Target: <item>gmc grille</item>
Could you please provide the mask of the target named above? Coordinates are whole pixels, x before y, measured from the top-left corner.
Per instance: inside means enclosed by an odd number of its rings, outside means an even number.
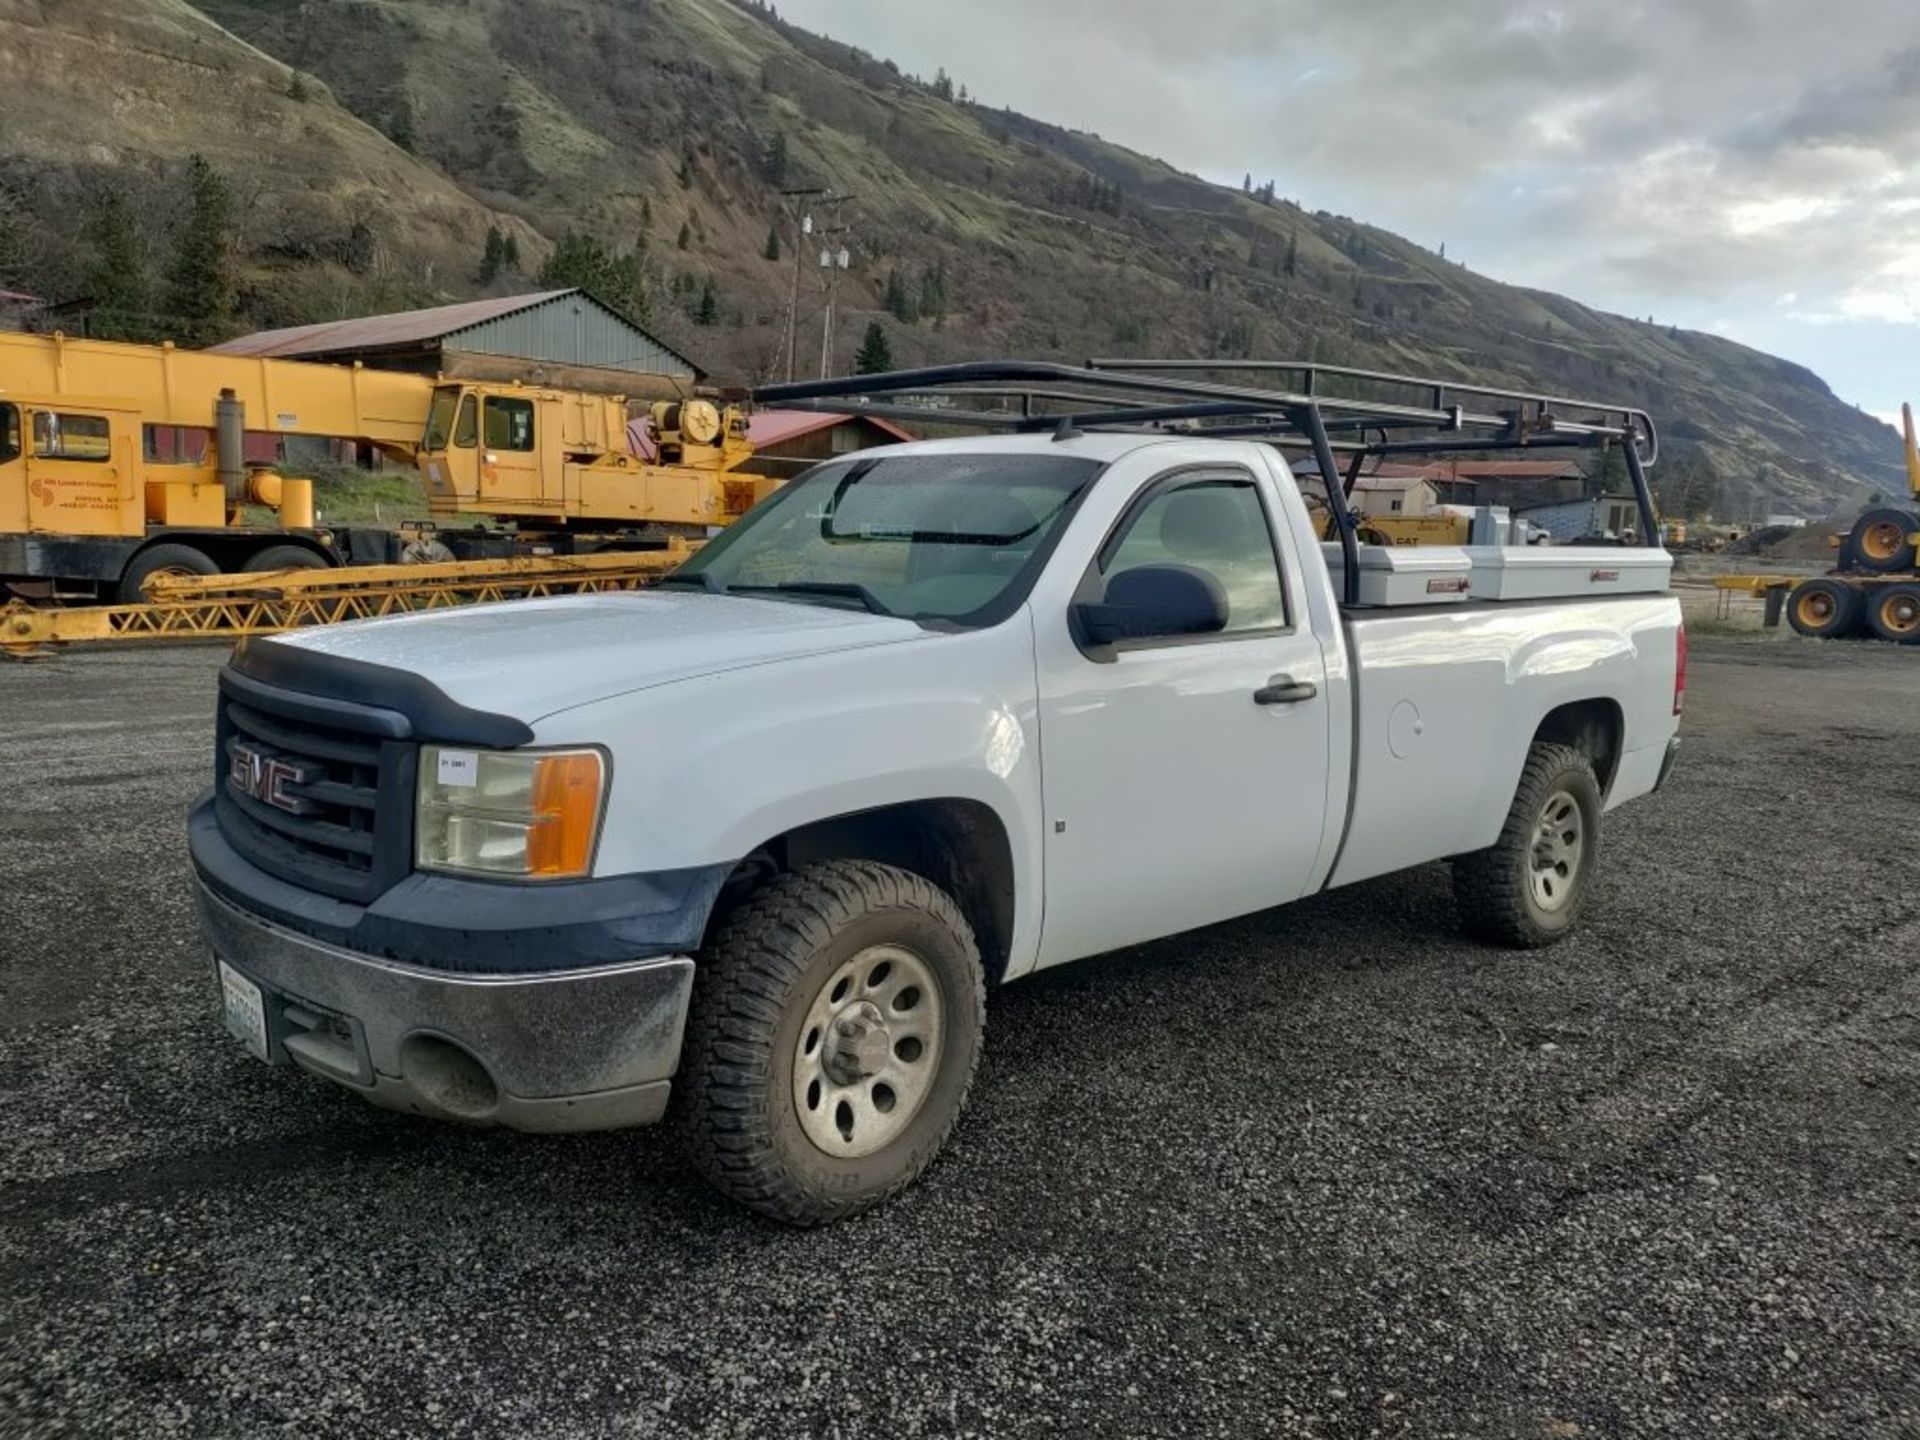
[[[411,869],[413,782],[417,748],[412,742],[382,737],[384,712],[367,709],[362,720],[351,705],[292,694],[223,674],[217,727],[216,814],[227,841],[257,868],[303,888],[361,903],[372,901]]]

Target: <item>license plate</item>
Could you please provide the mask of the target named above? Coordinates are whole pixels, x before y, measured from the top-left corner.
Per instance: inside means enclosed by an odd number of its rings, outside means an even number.
[[[217,961],[226,1027],[259,1059],[266,1060],[269,1055],[266,1023],[262,989],[223,961]]]

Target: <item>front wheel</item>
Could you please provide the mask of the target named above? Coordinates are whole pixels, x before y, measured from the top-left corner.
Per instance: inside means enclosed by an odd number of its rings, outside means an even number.
[[[134,556],[123,572],[118,583],[118,598],[123,605],[148,601],[147,587],[153,579],[164,578],[206,577],[220,573],[220,566],[205,552],[190,545],[175,543],[152,544]]]
[[[765,1215],[793,1225],[817,1225],[861,1211],[899,1192],[920,1175],[941,1149],[963,1106],[977,1065],[984,1029],[984,973],[971,929],[952,899],[922,876],[874,862],[842,860],[813,865],[779,878],[737,909],[698,960],[681,1073],[675,1090],[680,1126],[693,1161],[722,1192]]]
[[[1479,938],[1514,948],[1535,948],[1554,943],[1570,933],[1586,901],[1600,854],[1602,798],[1591,763],[1583,752],[1567,745],[1536,743],[1531,747],[1518,788],[1499,838],[1488,849],[1454,859],[1452,880],[1462,926]]]

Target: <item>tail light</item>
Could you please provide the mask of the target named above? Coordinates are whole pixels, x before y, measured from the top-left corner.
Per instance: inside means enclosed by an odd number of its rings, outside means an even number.
[[[1688,660],[1688,638],[1683,622],[1677,632],[1676,643],[1676,659],[1672,713],[1679,717],[1683,711],[1686,687]]]

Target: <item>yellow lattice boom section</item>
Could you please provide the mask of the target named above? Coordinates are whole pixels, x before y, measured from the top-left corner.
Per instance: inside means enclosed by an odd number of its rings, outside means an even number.
[[[587,555],[296,570],[223,576],[157,578],[149,583],[149,603],[48,609],[16,603],[0,608],[0,651],[18,657],[40,652],[46,646],[84,642],[239,638],[316,625],[531,597],[639,589],[685,560],[691,551],[684,543],[657,550],[604,552]]]

